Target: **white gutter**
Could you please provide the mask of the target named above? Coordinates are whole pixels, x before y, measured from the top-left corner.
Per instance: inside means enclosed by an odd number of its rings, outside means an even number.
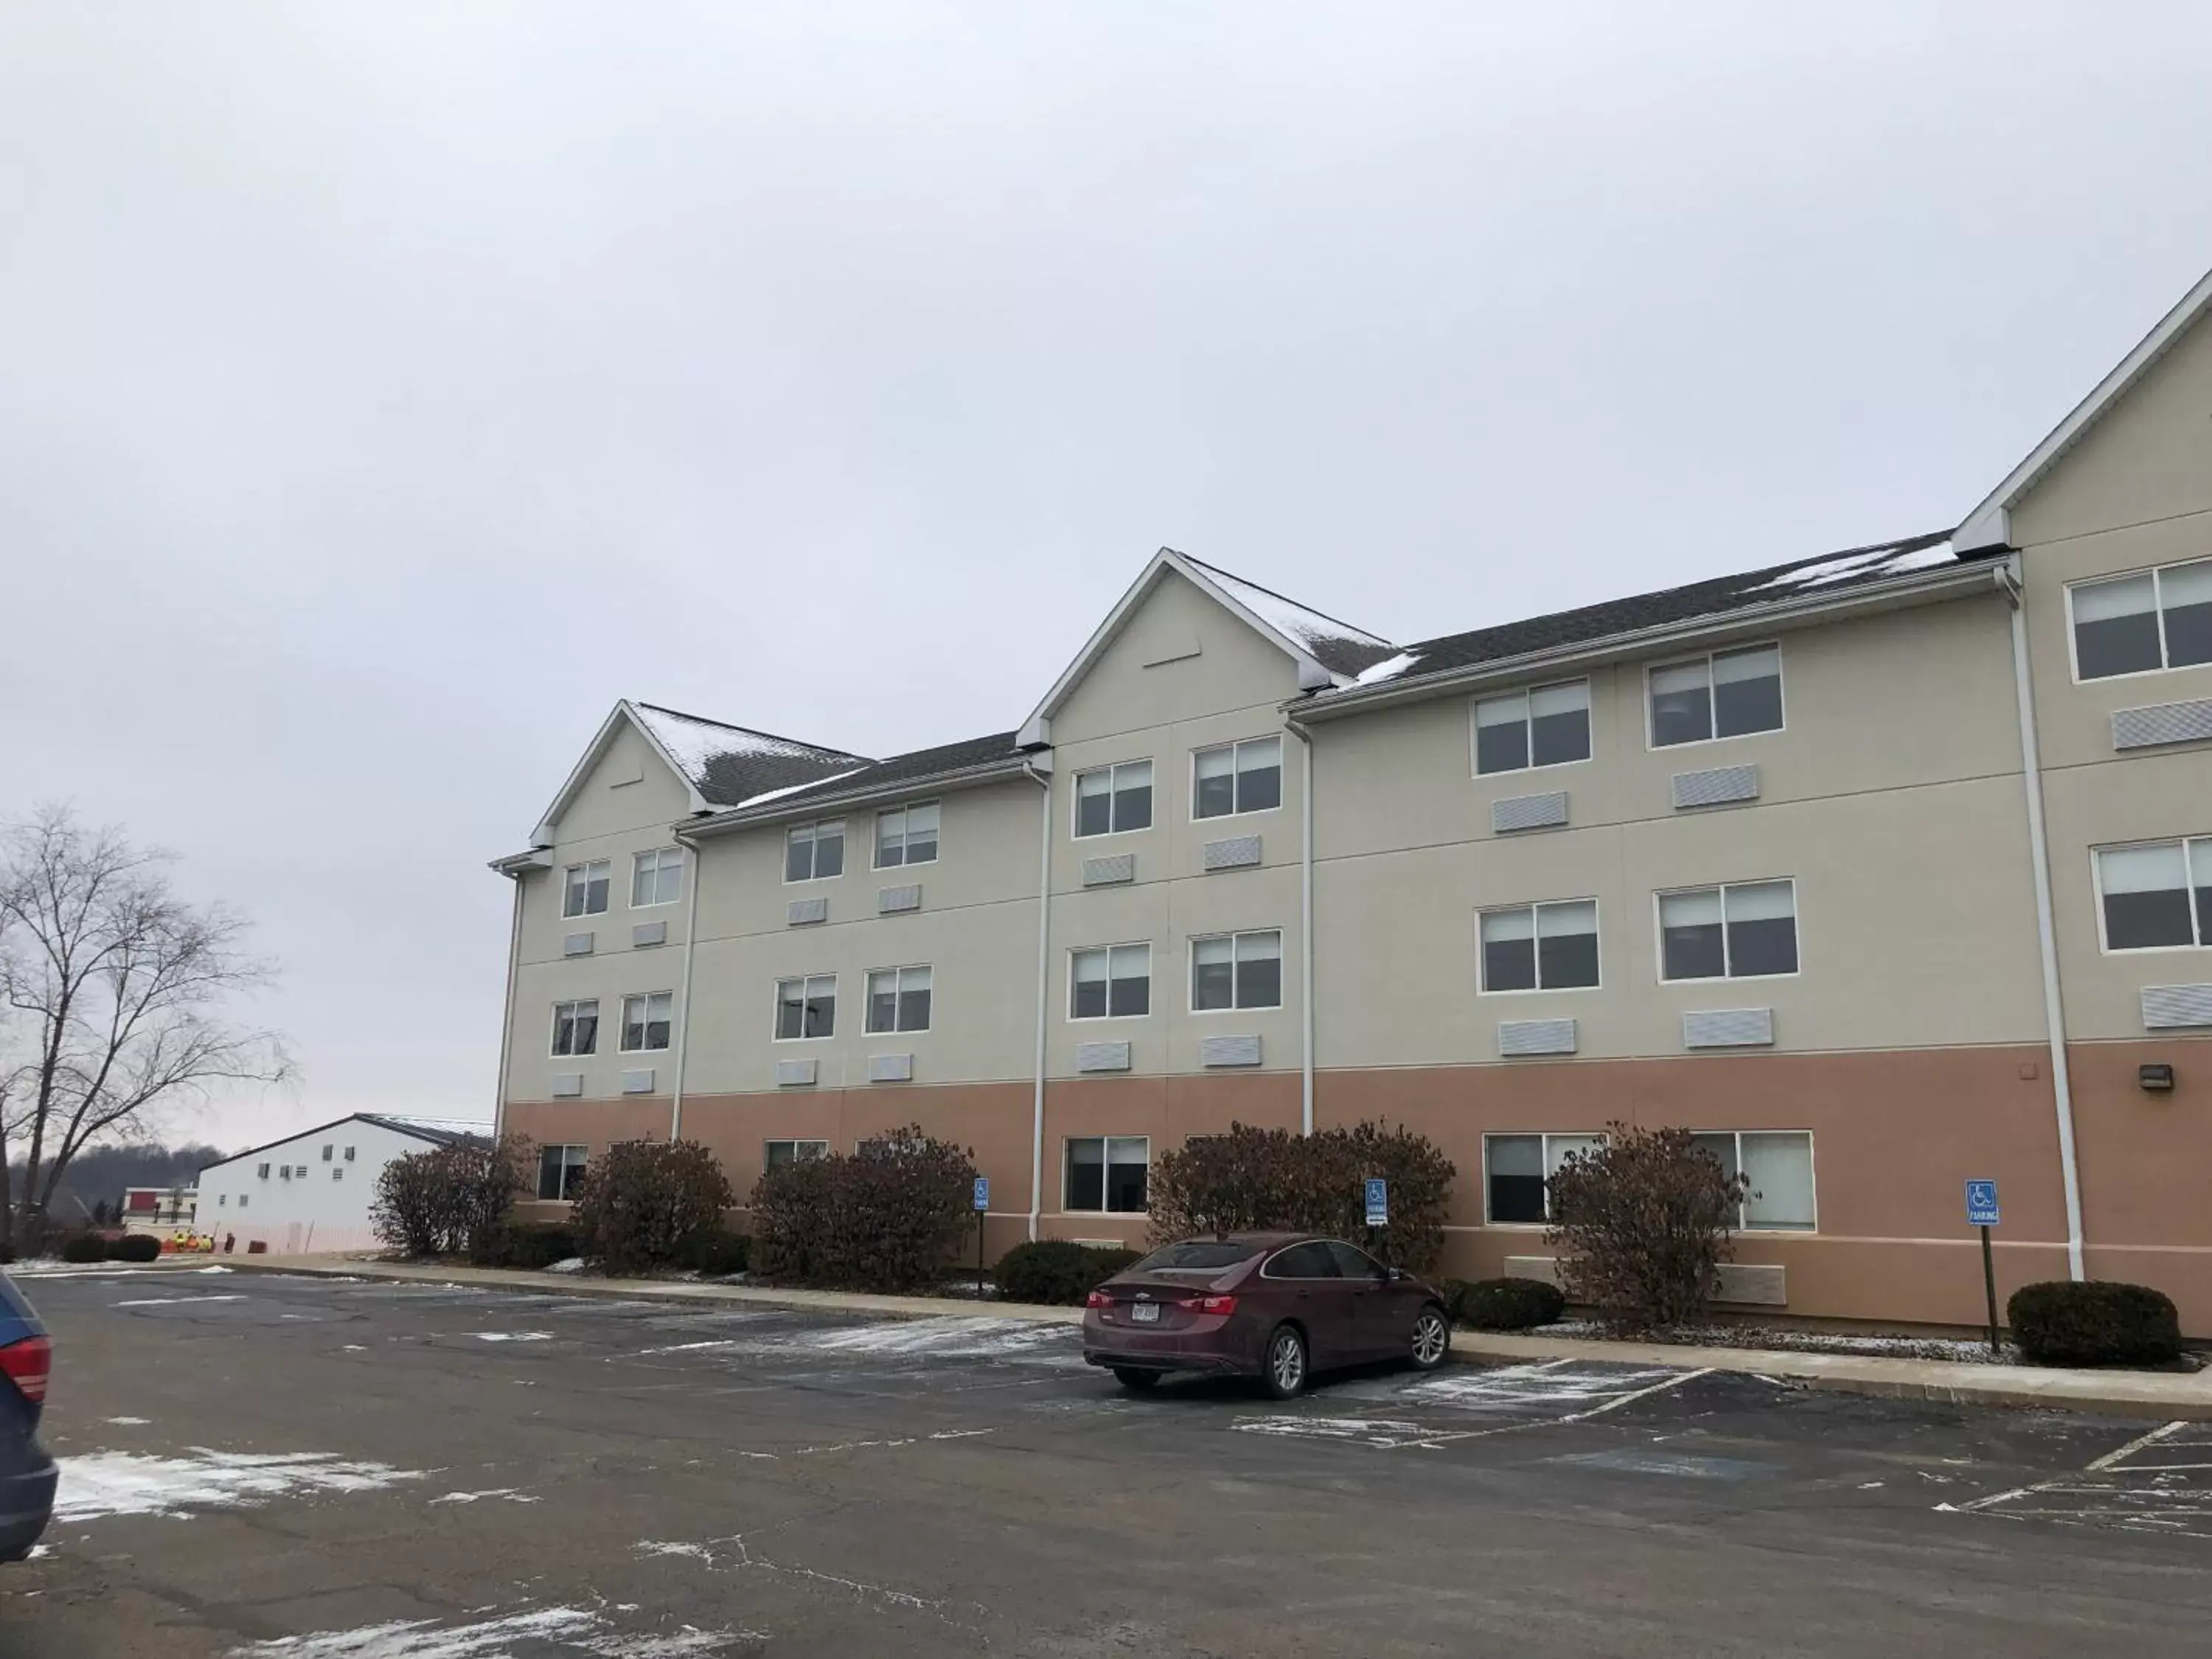
[[[1315,1115],[1314,959],[1313,937],[1314,791],[1313,784],[1314,750],[1310,735],[1293,720],[1285,723],[1303,745],[1301,775],[1301,1073],[1302,1093],[1301,1135],[1310,1137],[1314,1132]]]
[[[2067,1224],[2069,1277],[2078,1282],[2085,1278],[2083,1220],[2055,928],[2037,730],[2021,571],[2016,553],[2000,566],[2000,580],[2010,605],[2011,640],[2045,1005]]]
[[[682,976],[678,1012],[670,1137],[672,1144],[681,1139],[685,1068],[688,1053],[689,1013],[692,982],[698,899],[702,863],[700,848],[678,833],[674,838],[686,854],[688,890]]]
[[[500,1048],[498,1079],[495,1099],[494,1141],[502,1139],[506,1088],[511,1054],[511,1040],[515,1013],[514,1000],[522,914],[522,883],[519,871],[507,872],[514,890]]]
[[[1050,777],[1047,772],[1025,759],[1022,772],[1042,787],[1040,851],[1039,908],[1036,965],[1036,1010],[1033,1080],[1033,1106],[1030,1194],[1026,1237],[1034,1243],[1039,1236],[1041,1218],[1049,967],[1048,950],[1053,802]]]

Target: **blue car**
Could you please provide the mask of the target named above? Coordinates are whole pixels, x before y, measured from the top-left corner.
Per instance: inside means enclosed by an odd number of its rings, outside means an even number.
[[[0,1562],[19,1561],[27,1557],[49,1523],[58,1483],[58,1469],[36,1437],[50,1375],[51,1346],[45,1326],[9,1278],[0,1273]]]

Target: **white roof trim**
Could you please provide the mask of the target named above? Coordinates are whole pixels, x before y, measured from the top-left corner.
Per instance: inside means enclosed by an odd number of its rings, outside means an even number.
[[[581,787],[586,776],[605,752],[619,727],[625,722],[636,731],[684,788],[692,813],[712,811],[687,774],[627,699],[619,700],[544,813],[532,837],[534,846],[550,846],[555,840],[554,827]]]
[[[1315,690],[1352,684],[1349,677],[1332,673],[1298,642],[1270,624],[1212,578],[1211,573],[1171,548],[1162,547],[1107,616],[1019,729],[1017,738],[1018,747],[1050,744],[1050,717],[1120,632],[1133,611],[1168,571],[1180,575],[1291,658],[1297,669],[1297,685],[1303,690]]]
[[[1960,552],[2010,545],[2009,512],[2088,431],[2212,307],[2212,271],[2208,271],[2164,318],[1962,522],[1952,540]]]

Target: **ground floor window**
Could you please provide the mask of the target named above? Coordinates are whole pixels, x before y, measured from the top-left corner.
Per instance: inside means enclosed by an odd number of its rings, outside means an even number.
[[[1738,1228],[1811,1231],[1815,1225],[1812,1137],[1809,1133],[1733,1131],[1698,1133],[1696,1142],[1714,1153],[1729,1176],[1741,1173],[1748,1178],[1748,1190],[1734,1224]]]
[[[1603,1136],[1584,1133],[1485,1135],[1484,1139],[1486,1221],[1494,1224],[1541,1224],[1549,1219],[1547,1183],[1569,1152],[1590,1151],[1602,1144]]]
[[[1065,1211],[1072,1212],[1142,1213],[1146,1210],[1149,1141],[1146,1137],[1071,1138],[1066,1144]]]
[[[582,1145],[556,1145],[542,1147],[537,1196],[540,1200],[564,1201],[572,1198],[586,1165],[587,1147]]]
[[[764,1168],[772,1170],[793,1163],[823,1158],[828,1155],[829,1143],[823,1139],[772,1139],[765,1142]]]

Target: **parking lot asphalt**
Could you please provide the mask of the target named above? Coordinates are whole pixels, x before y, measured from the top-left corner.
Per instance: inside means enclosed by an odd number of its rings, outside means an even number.
[[[684,1659],[753,1655],[1210,1656],[2200,1655],[2212,1647],[2212,1427],[1954,1407],[1809,1392],[1758,1377],[1581,1363],[1355,1374],[1282,1406],[1223,1383],[1188,1383],[1135,1399],[1080,1362],[1078,1333],[952,1309],[943,1318],[893,1321],[216,1271],[26,1277],[57,1340],[46,1438],[64,1464],[63,1508],[39,1559],[0,1570],[0,1655],[19,1659]]]

